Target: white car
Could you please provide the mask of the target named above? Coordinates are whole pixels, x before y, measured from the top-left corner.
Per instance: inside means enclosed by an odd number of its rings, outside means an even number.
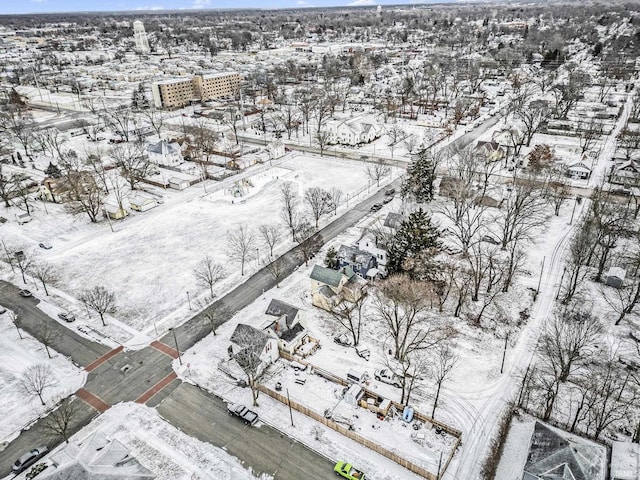
[[[377,381],[381,381],[388,384],[392,385],[398,388],[401,388],[402,384],[401,378],[389,369],[376,369],[374,372],[374,377]]]

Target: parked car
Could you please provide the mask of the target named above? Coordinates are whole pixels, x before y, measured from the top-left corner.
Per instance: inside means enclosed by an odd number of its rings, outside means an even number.
[[[392,201],[394,197],[392,196],[386,196],[383,201],[383,204],[386,204]]]
[[[335,464],[334,468],[334,472],[338,475],[343,477],[349,480],[365,480],[366,474],[357,469],[351,464],[343,461],[340,461]]]
[[[396,191],[394,188],[390,188],[386,190],[385,191],[385,195],[390,196],[394,195]]]
[[[228,413],[233,416],[237,416],[243,420],[245,424],[250,425],[254,425],[258,420],[258,415],[254,412],[245,406],[241,404],[237,404],[233,403],[227,405]]]
[[[374,377],[377,381],[381,381],[385,383],[390,384],[398,388],[402,387],[401,386],[401,378],[390,370],[388,369],[378,369],[374,371]]]
[[[23,471],[33,464],[38,460],[48,453],[48,448],[45,446],[39,446],[22,455],[12,466],[12,471],[15,475]]]
[[[65,312],[62,312],[58,314],[58,317],[66,322],[70,323],[72,322],[76,319],[74,314],[69,313]]]
[[[365,346],[359,345],[355,347],[355,348],[357,355],[364,359],[368,361],[370,357],[370,352],[368,348]]]
[[[52,247],[49,243],[45,242],[41,242],[40,244],[39,242],[39,247],[47,250],[52,248]]]
[[[19,291],[19,295],[23,297],[32,297],[32,293],[28,290],[27,289],[23,289]]]
[[[346,346],[348,347],[353,346],[353,342],[351,338],[345,333],[341,333],[343,334],[336,335],[334,338],[334,342],[338,344],[339,345]]]
[[[383,205],[379,203],[377,203],[373,205],[372,204],[371,211],[377,211],[381,209]]]

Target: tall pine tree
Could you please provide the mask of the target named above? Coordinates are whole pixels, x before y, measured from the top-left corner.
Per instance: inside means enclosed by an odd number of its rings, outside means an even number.
[[[418,203],[425,203],[431,201],[434,195],[434,189],[436,162],[431,151],[426,148],[416,155],[410,165],[408,165],[406,178],[402,186],[402,193],[404,197],[411,197]]]
[[[393,237],[387,250],[388,255],[387,268],[388,274],[407,273],[413,278],[424,278],[429,276],[429,259],[438,254],[442,246],[440,239],[440,232],[431,222],[431,218],[420,208],[415,212],[411,213],[407,219],[403,221],[399,229]]]
[[[145,89],[143,83],[139,83],[137,89],[134,90],[132,96],[132,108],[139,111],[144,110],[150,108],[150,103],[146,95]]]

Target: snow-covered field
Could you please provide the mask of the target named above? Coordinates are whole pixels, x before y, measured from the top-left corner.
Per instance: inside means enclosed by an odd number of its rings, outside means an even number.
[[[85,372],[77,368],[66,358],[51,349],[50,350],[52,356],[50,360],[43,345],[25,332],[20,330],[21,339],[13,323],[9,319],[10,311],[0,314],[0,386],[0,413],[0,441],[8,441],[19,434],[21,429],[32,421],[54,404],[57,399],[75,391],[84,384],[86,376]],[[37,365],[47,365],[51,371],[50,379],[52,386],[43,391],[43,397],[47,406],[43,406],[36,395],[26,395],[21,385],[23,374],[28,368]]]
[[[221,294],[241,281],[240,266],[229,262],[226,251],[226,233],[240,225],[246,225],[258,235],[257,229],[261,224],[280,225],[280,188],[284,181],[290,181],[299,195],[301,212],[307,209],[302,197],[309,187],[338,188],[351,199],[358,194],[365,194],[369,181],[364,163],[316,156],[291,155],[274,166],[258,165],[242,175],[250,184],[246,197],[233,199],[227,190],[237,179],[233,177],[219,183],[207,182],[207,194],[198,184],[182,192],[163,190],[165,203],[152,210],[142,213],[132,212],[128,219],[113,223],[113,234],[105,221],[91,225],[85,217],[73,218],[63,212],[61,205],[47,204],[47,214],[39,203],[32,222],[21,226],[12,221],[3,225],[3,237],[9,249],[22,249],[30,256],[51,264],[59,275],[55,286],[62,292],[47,299],[65,309],[73,311],[81,322],[86,322],[96,328],[102,328],[97,317],[87,318],[87,311],[75,300],[83,290],[100,284],[115,293],[117,308],[108,335],[123,343],[135,335],[136,330],[152,335],[188,317],[187,300],[197,304],[206,301],[209,292],[196,284],[193,269],[201,259],[208,255],[225,265],[228,275],[217,287],[216,294]],[[258,238],[259,261],[253,260],[246,265],[246,274],[251,274],[266,259],[267,251]],[[5,277],[21,285],[20,276],[12,275],[5,265]],[[38,242],[46,240],[54,247],[50,251],[37,248]],[[283,234],[278,249],[288,248],[288,235]],[[12,213],[0,206],[0,214],[11,219]],[[36,284],[29,287],[37,294],[43,293]]]

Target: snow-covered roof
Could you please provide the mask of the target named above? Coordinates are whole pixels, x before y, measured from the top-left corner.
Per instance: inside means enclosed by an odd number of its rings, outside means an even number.
[[[626,276],[626,270],[623,268],[614,266],[609,269],[607,273],[607,277],[616,277],[623,281]]]
[[[635,443],[612,441],[611,466],[610,478],[613,480],[637,480],[640,476],[640,445]]]

